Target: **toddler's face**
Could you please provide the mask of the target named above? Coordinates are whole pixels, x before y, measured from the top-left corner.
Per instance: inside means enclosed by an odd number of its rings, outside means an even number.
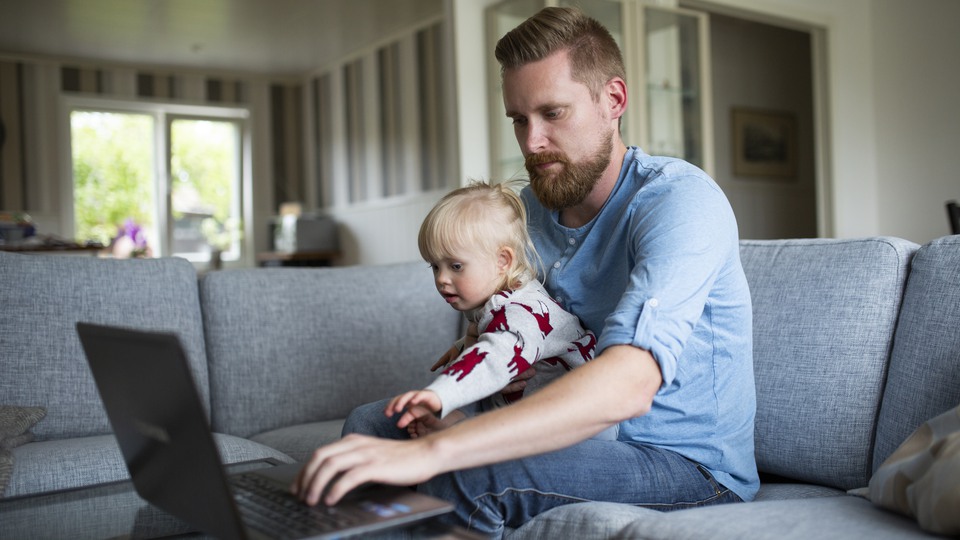
[[[499,291],[503,273],[496,257],[463,251],[443,260],[431,262],[436,286],[443,298],[457,311],[466,311],[478,308],[485,304],[490,297]]]

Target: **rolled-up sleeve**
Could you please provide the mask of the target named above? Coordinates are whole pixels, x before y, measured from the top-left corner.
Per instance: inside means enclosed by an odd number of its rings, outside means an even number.
[[[626,288],[615,309],[606,319],[598,344],[598,352],[614,345],[629,344],[649,351],[660,366],[664,386],[668,386],[676,377],[679,359],[689,338],[702,316],[711,291],[731,248],[736,249],[736,225],[725,198],[714,184],[689,178],[682,190],[677,188],[678,182],[671,182],[649,187],[636,195],[630,217],[630,230],[626,247],[632,268]]]

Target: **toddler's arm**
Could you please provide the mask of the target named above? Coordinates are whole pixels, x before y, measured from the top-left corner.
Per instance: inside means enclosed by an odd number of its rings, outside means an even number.
[[[466,348],[475,345],[478,339],[478,330],[477,323],[472,322],[468,325],[466,335],[456,342],[430,369],[434,371],[447,365],[456,359],[462,352]]]

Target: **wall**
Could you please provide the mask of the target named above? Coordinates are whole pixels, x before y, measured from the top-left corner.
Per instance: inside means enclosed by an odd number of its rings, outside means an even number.
[[[420,259],[415,243],[420,223],[434,202],[460,182],[457,155],[457,115],[455,109],[453,63],[449,17],[436,16],[421,21],[422,27],[372,43],[309,75],[305,81],[306,95],[303,140],[309,151],[307,157],[307,192],[302,200],[309,208],[334,217],[339,224],[342,255],[337,264],[383,264]]]
[[[715,165],[714,177],[727,195],[736,214],[742,239],[817,237],[813,128],[813,102],[811,70],[811,41],[809,33],[712,14],[710,24],[713,89]],[[792,177],[738,175],[735,171],[733,158],[734,136],[732,128],[732,112],[735,108],[786,113],[795,119],[797,127],[796,174]]]
[[[874,48],[875,134],[877,157],[879,234],[900,236],[921,243],[949,233],[944,201],[960,198],[960,169],[956,164],[960,134],[960,40],[957,25],[960,20],[960,3],[955,0],[926,0],[919,2],[900,0],[875,0],[872,7],[872,44]]]

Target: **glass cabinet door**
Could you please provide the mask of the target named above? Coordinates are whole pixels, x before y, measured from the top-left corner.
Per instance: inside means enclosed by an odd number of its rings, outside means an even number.
[[[497,41],[505,34],[535,13],[545,5],[543,0],[508,0],[491,6],[486,12],[486,27],[488,46],[488,86],[487,91],[490,122],[491,164],[492,180],[496,182],[527,177],[522,154],[517,142],[511,120],[505,116],[499,65],[494,57],[494,49]]]
[[[642,39],[639,44],[643,75],[640,87],[645,129],[640,142],[647,153],[682,158],[709,171],[713,165],[710,136],[709,79],[706,52],[706,15],[696,12],[644,5],[640,11],[639,24],[642,29]]]

